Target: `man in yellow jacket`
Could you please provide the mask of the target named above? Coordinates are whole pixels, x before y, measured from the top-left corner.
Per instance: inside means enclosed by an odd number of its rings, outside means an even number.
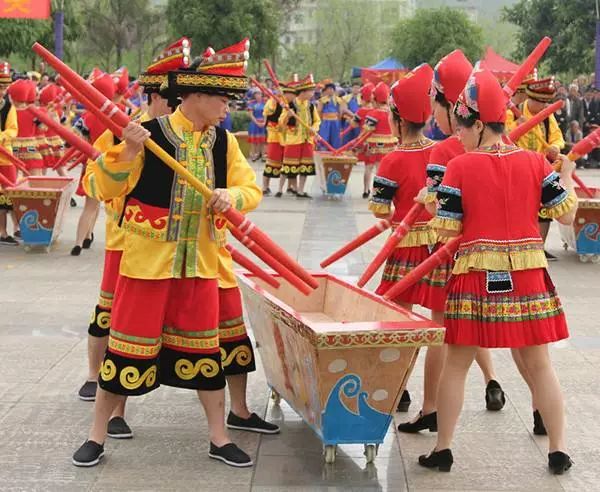
[[[0,63],[0,144],[7,150],[12,153],[11,140],[17,136],[18,132],[18,124],[16,111],[9,98],[6,94],[8,87],[12,81],[10,71],[10,65],[5,61]],[[7,220],[8,212],[10,211],[13,219],[15,235],[19,236],[19,227],[12,209],[12,203],[9,197],[0,191],[0,244],[7,245],[18,245],[17,240],[12,236],[8,234],[7,225]],[[16,182],[17,175],[16,168],[6,159],[0,156],[0,173],[12,182]]]
[[[519,139],[516,143],[519,147],[544,154],[550,162],[554,162],[558,157],[559,153],[566,146],[562,133],[554,115],[550,116],[540,123]],[[521,106],[522,117],[526,121],[544,109],[549,103],[553,102],[556,96],[556,90],[553,76],[543,79],[530,81],[527,85],[526,90],[527,98]],[[544,243],[549,232],[551,219],[541,213],[539,218],[540,232]],[[545,251],[547,261],[556,261],[557,257]],[[517,126],[515,121],[513,127]]]
[[[245,69],[248,53],[248,41],[244,41],[217,53],[209,48],[204,52],[201,61],[188,69],[169,72],[169,92],[182,97],[181,105],[171,114],[140,125],[131,122],[123,131],[123,142],[97,159],[98,172],[94,184],[104,200],[125,197],[122,226],[125,231],[124,246],[115,296],[108,347],[100,373],[93,423],[88,440],[74,453],[73,462],[76,466],[95,466],[103,456],[107,427],[112,411],[126,396],[147,394],[161,384],[196,390],[206,414],[210,436],[209,457],[236,467],[252,466],[252,459],[231,441],[225,429],[224,404],[225,375],[222,367],[219,340],[219,249],[226,244],[225,221],[220,215],[232,206],[243,213],[257,207],[262,196],[254,172],[245,159],[234,136],[217,126],[227,111],[228,98],[241,96],[249,89]],[[168,167],[153,153],[144,149],[144,141],[151,137],[158,145],[213,191],[209,201]]]

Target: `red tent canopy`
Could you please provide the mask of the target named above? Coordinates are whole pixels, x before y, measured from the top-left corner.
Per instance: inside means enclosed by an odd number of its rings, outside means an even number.
[[[513,74],[519,69],[519,65],[507,60],[495,52],[491,47],[487,47],[485,54],[480,63],[481,68],[491,71],[500,82],[507,82]]]

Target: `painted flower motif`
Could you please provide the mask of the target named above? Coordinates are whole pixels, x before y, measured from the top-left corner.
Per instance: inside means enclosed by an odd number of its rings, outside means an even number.
[[[456,108],[456,112],[460,117],[464,118],[468,118],[471,114],[471,112],[467,106],[463,103],[459,101]]]

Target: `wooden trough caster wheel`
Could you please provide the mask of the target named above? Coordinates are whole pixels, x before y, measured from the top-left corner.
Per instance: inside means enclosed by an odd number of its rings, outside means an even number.
[[[588,263],[586,262],[590,261],[590,256],[585,254],[580,254],[579,257],[580,262],[584,263]]]
[[[336,450],[337,446],[335,445],[326,445],[324,450],[325,458],[325,463],[330,464],[334,463],[336,458]]]
[[[366,457],[366,463],[368,464],[373,463],[377,454],[377,449],[375,445],[365,445],[364,448],[364,454]]]
[[[600,255],[596,254],[591,256],[591,262],[594,264],[599,264],[600,262]]]
[[[271,394],[271,398],[273,401],[274,405],[275,405],[279,406],[281,402],[281,396],[277,391],[273,390],[272,390]]]
[[[32,248],[30,247],[32,246],[26,245],[24,247],[24,251],[28,253],[29,252],[30,252]]]

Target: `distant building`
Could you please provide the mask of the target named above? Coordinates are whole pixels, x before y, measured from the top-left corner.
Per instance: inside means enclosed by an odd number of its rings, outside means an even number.
[[[301,0],[297,9],[290,14],[288,24],[284,30],[280,37],[280,41],[283,46],[290,48],[297,44],[309,44],[317,42],[316,12],[318,7],[322,6],[322,2],[327,2],[327,0]],[[380,26],[382,31],[391,30],[397,23],[400,18],[412,16],[417,8],[417,0],[361,0],[365,3],[371,4],[373,15],[380,19]]]

